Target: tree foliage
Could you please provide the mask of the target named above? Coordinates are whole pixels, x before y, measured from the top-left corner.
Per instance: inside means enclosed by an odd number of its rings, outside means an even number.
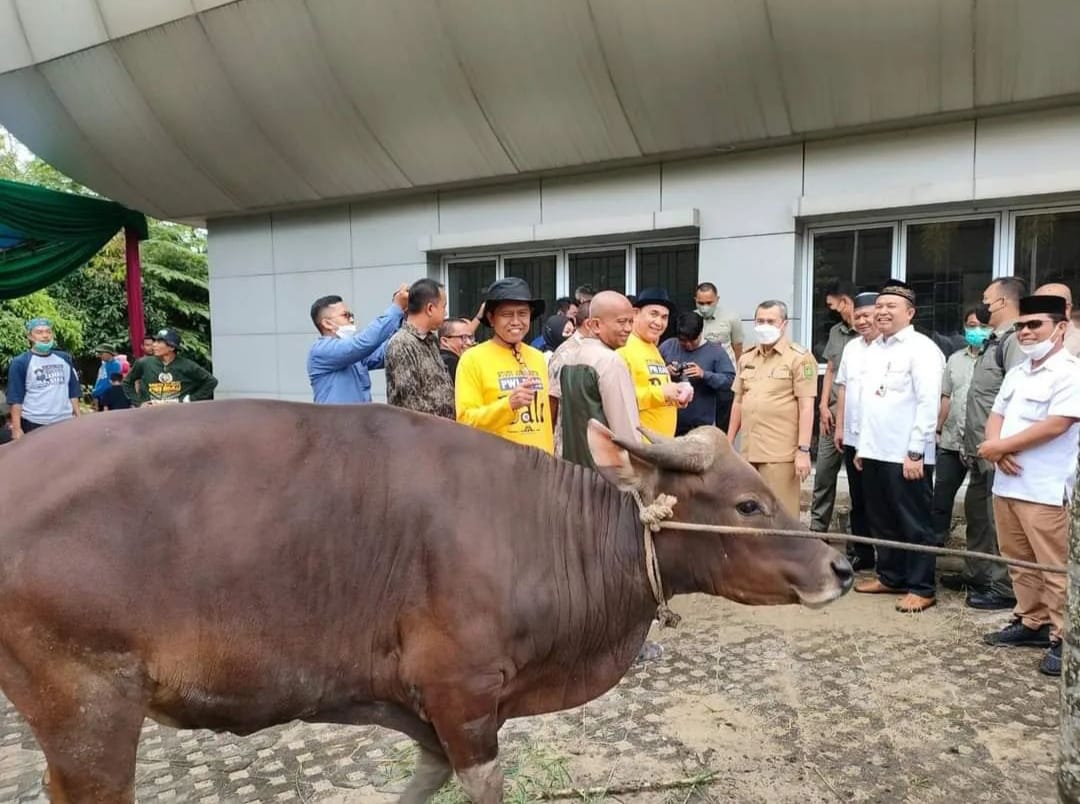
[[[101,342],[118,345],[131,356],[139,356],[141,344],[129,344],[125,282],[126,271],[124,238],[121,232],[82,268],[44,290],[22,299],[0,302],[0,366],[6,366],[12,356],[27,348],[23,320],[30,315],[46,315],[54,320],[59,345],[79,357],[90,357],[88,351]],[[141,243],[140,251],[143,273],[143,292],[147,331],[151,333],[169,325],[182,333],[184,354],[208,368],[211,363],[208,271],[205,232],[191,227],[150,219],[150,239]],[[95,194],[40,159],[20,160],[11,137],[0,128],[0,177],[31,183],[61,191],[87,195]]]

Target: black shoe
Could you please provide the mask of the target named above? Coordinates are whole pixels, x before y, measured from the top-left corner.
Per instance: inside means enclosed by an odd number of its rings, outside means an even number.
[[[945,574],[940,577],[940,583],[942,587],[954,591],[966,591],[971,584],[970,580],[962,574],[957,573]]]
[[[1060,676],[1062,667],[1062,640],[1054,640],[1045,654],[1039,667],[1039,672],[1045,675],[1052,676]]]
[[[1017,601],[1013,598],[989,592],[973,591],[969,591],[965,600],[965,605],[971,608],[981,610],[1010,610],[1014,608]]]
[[[852,555],[848,554],[848,559],[853,571],[857,572],[871,570],[875,568],[875,558],[858,555]]]
[[[999,631],[983,635],[983,642],[991,646],[1014,647],[1026,647],[1047,648],[1051,646],[1049,624],[1044,625],[1038,629],[1031,629],[1025,626],[1020,619],[1014,617],[1010,623]]]

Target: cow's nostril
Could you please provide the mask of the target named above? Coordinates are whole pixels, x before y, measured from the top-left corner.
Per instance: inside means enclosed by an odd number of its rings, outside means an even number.
[[[854,573],[852,566],[845,557],[839,556],[831,561],[830,565],[845,592],[853,585]]]

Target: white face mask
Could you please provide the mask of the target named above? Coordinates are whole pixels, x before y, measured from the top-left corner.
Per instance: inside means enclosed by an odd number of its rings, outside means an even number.
[[[776,342],[780,339],[782,333],[780,328],[769,324],[760,324],[754,326],[754,331],[758,341],[763,344],[770,345]]]
[[[339,327],[334,334],[339,338],[344,339],[350,338],[356,334],[358,328],[353,324],[348,324]]]
[[[1040,342],[1031,344],[1017,343],[1022,352],[1034,361],[1039,361],[1046,357],[1053,348],[1055,344],[1054,340],[1051,338]]]

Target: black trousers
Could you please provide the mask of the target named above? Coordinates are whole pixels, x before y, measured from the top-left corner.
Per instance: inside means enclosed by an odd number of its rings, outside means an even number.
[[[47,426],[30,421],[24,417],[20,417],[20,423],[22,431],[25,434],[37,429],[39,429]]]
[[[938,538],[938,544],[943,545],[951,531],[953,506],[956,495],[968,472],[959,452],[945,449],[938,449],[933,493],[932,520],[934,531]]]
[[[727,433],[730,423],[730,418],[734,397],[732,391],[720,391],[717,396],[716,415],[716,419],[715,426]]]
[[[851,534],[861,536],[871,536],[866,514],[865,498],[863,487],[863,472],[857,470],[854,465],[854,458],[857,450],[853,447],[844,446],[843,458],[848,480],[850,503],[849,521]],[[875,551],[872,545],[849,543],[847,552],[849,556],[859,558],[872,563],[875,559]]]
[[[931,519],[933,468],[927,465],[922,480],[911,481],[903,479],[902,464],[867,459],[863,459],[863,489],[869,526],[873,537],[921,545],[937,545]],[[906,590],[923,597],[935,597],[936,557],[930,554],[911,552],[893,548],[877,547],[876,571],[880,581],[887,586]]]

